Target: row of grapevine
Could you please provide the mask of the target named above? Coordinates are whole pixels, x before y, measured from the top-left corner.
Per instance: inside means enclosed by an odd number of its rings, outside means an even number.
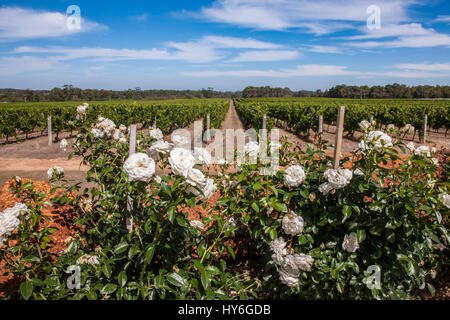
[[[212,128],[218,128],[224,119],[229,106],[229,101],[224,99],[205,99],[201,100],[186,100],[160,101],[94,103],[90,104],[86,122],[95,123],[99,115],[106,117],[117,123],[128,125],[135,123],[142,123],[144,127],[150,127],[156,118],[159,127],[163,132],[167,133],[174,129],[186,127],[195,120],[210,114]],[[20,135],[26,136],[36,130],[43,132],[47,127],[47,117],[52,116],[52,128],[55,133],[77,130],[76,111],[76,103],[43,103],[33,104],[28,104],[17,104],[0,107],[0,137],[6,139]]]
[[[261,127],[263,113],[270,117],[284,121],[289,127],[300,133],[308,133],[310,129],[317,130],[319,115],[323,115],[325,123],[331,124],[335,119],[339,105],[346,105],[346,114],[344,128],[348,134],[352,134],[359,129],[358,124],[363,120],[367,120],[372,116],[380,124],[393,124],[400,128],[409,123],[419,130],[423,128],[423,115],[428,114],[428,125],[433,129],[450,128],[450,101],[441,100],[437,101],[427,100],[362,100],[338,99],[325,99],[321,98],[295,99],[269,98],[265,99],[236,99],[235,104],[238,111],[246,125]]]

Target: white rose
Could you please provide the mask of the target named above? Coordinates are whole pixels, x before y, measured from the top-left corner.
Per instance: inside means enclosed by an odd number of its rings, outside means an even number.
[[[327,170],[324,174],[325,178],[327,179],[328,183],[327,185],[321,184],[323,185],[319,186],[319,191],[320,191],[325,194],[329,192],[332,189],[339,189],[343,188],[350,183],[351,180],[353,176],[353,174],[350,170],[342,168],[340,168],[336,170],[332,169],[327,169]]]
[[[195,148],[194,149],[194,156],[197,164],[205,164],[203,165],[209,166],[212,162],[212,157],[210,153],[207,149],[203,148],[199,148],[197,147]]]
[[[55,177],[60,174],[64,174],[64,169],[62,167],[56,166],[51,168],[47,171],[48,178],[49,180]]]
[[[253,141],[251,141],[247,143],[244,148],[244,152],[250,156],[251,158],[255,158],[258,156],[259,152],[259,144]]]
[[[152,177],[155,172],[155,164],[154,160],[150,158],[147,154],[141,153],[136,153],[128,157],[124,164],[123,169],[126,174],[127,174],[130,181],[148,181]]]
[[[420,146],[415,149],[414,154],[418,156],[429,157],[431,157],[430,148],[427,146]]]
[[[286,214],[282,220],[282,227],[284,231],[286,234],[294,236],[302,232],[304,224],[304,222],[303,218],[295,214]]]
[[[174,174],[187,177],[186,176],[188,172],[195,164],[195,159],[191,151],[186,149],[177,147],[173,149],[170,153],[168,160],[171,166],[171,169]]]
[[[5,240],[6,242],[6,237],[13,233],[16,228],[20,225],[20,221],[17,216],[14,215],[16,214],[1,213],[0,216],[0,246]]]
[[[153,154],[155,153],[157,154],[161,154],[159,153],[165,154],[169,153],[172,148],[173,145],[170,143],[163,140],[159,140],[155,142],[154,142],[150,148],[149,147],[149,151]]]
[[[364,172],[360,169],[358,168],[354,170],[353,174],[359,176],[364,176]]]
[[[201,198],[203,201],[208,200],[214,195],[217,189],[217,187],[214,183],[214,180],[210,178],[206,178],[206,183],[202,190],[202,193]]]
[[[395,125],[393,124],[389,124],[386,128],[387,131],[394,131],[395,129]]]
[[[299,281],[298,277],[294,277],[296,276],[291,274],[283,270],[279,271],[279,277],[281,282],[286,285],[290,287],[297,287],[299,283]]]
[[[406,146],[407,149],[412,153],[414,152],[415,148],[415,146],[413,142],[409,142]]]
[[[119,130],[124,133],[128,132],[127,131],[127,126],[123,125],[122,123],[119,127]]]
[[[306,271],[310,271],[312,265],[314,261],[314,260],[310,255],[300,254],[294,254],[294,260],[297,266],[300,270]]]
[[[287,254],[286,245],[286,243],[282,237],[279,237],[271,242],[270,244],[270,248],[272,252],[276,253],[278,252],[283,254]]]
[[[76,108],[77,114],[81,115],[85,115],[87,111],[87,106],[83,105],[79,105],[81,106],[77,106],[77,110]]]
[[[445,194],[443,193],[439,195],[439,198],[446,207],[450,209],[450,196],[449,194]]]
[[[357,240],[357,234],[354,232],[353,232],[348,235],[345,235],[344,240],[342,244],[342,248],[348,252],[352,253],[357,251],[356,250],[359,248],[359,244]]]
[[[155,178],[154,178],[157,183],[161,184],[162,180],[160,176],[155,176]]]
[[[379,149],[383,147],[391,147],[393,146],[391,137],[381,131],[372,131],[358,144],[358,148],[364,152],[366,151],[375,150]]]
[[[68,146],[68,143],[66,139],[62,139],[60,143],[60,147],[63,151],[67,151],[66,150]]]
[[[163,136],[164,138],[162,131],[158,128],[156,128],[149,131],[149,133],[150,137],[154,139],[159,140],[163,139]]]
[[[359,125],[359,126],[364,132],[368,130],[371,126],[370,122],[366,120],[364,120],[360,122]]]
[[[172,141],[176,147],[182,147],[188,144],[189,143],[189,139],[188,138],[184,136],[177,135],[173,137],[172,136]]]
[[[103,131],[96,128],[92,128],[90,131],[94,136],[94,138],[103,138],[105,134]]]
[[[200,231],[202,231],[205,227],[205,226],[201,221],[195,220],[193,220],[189,222],[191,226],[199,230]]]
[[[203,174],[200,170],[194,168],[190,168],[186,176],[186,182],[192,186],[200,188],[204,187],[206,184],[206,180]]]
[[[296,187],[300,185],[304,180],[306,177],[304,170],[302,166],[295,165],[286,169],[286,174],[284,177],[285,184],[290,187]]]

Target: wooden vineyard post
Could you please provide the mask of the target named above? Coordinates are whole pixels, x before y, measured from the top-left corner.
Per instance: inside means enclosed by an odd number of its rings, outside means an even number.
[[[422,143],[426,143],[427,137],[427,122],[428,118],[426,113],[424,116],[423,130],[423,134]]]
[[[136,126],[134,123],[130,128],[130,137],[129,152],[129,156],[133,155],[135,153],[136,149]],[[132,217],[126,219],[126,228],[129,234],[133,231],[133,218]],[[133,200],[128,195],[127,202],[127,212],[131,212],[133,208]]]
[[[323,133],[323,115],[320,115],[319,117],[318,132],[319,135]]]
[[[52,144],[52,118],[50,115],[47,120],[48,122],[48,145],[51,146]]]
[[[156,129],[157,127],[157,120],[156,115],[153,123],[153,129]]]
[[[340,159],[341,153],[342,142],[343,136],[344,124],[345,110],[345,106],[340,106],[338,112],[336,128],[335,148],[334,153],[334,160],[333,167],[335,170],[339,168]]]
[[[210,129],[210,115],[208,112],[206,122],[206,142],[210,142],[211,138]]]
[[[265,130],[266,130],[267,126],[267,118],[266,114],[263,115],[262,124],[262,129]]]

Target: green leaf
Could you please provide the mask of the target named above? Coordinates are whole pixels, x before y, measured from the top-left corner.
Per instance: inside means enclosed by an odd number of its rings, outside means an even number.
[[[103,287],[101,291],[102,294],[105,295],[109,295],[115,292],[118,287],[118,285],[111,283],[109,283]]]
[[[102,266],[102,270],[105,276],[109,279],[111,277],[112,271],[111,266],[109,264],[105,264]]]
[[[357,239],[358,243],[360,243],[364,241],[366,237],[366,233],[364,229],[358,229],[357,232]]]
[[[226,244],[228,251],[233,258],[234,259],[236,259],[234,250],[233,250],[229,244]]]
[[[211,279],[211,277],[208,271],[204,270],[203,270],[201,274],[201,282],[205,290],[207,290],[209,287]]]
[[[285,204],[281,203],[274,203],[272,206],[275,210],[279,212],[284,212],[285,214],[288,210],[287,211],[287,206]]]
[[[117,254],[119,254],[125,251],[129,245],[127,244],[129,243],[123,242],[119,244],[115,247],[114,252]]]
[[[171,223],[173,223],[174,219],[175,207],[173,207],[173,206],[169,208],[167,212],[168,218]]]
[[[127,282],[127,276],[125,272],[126,271],[122,271],[121,273],[120,271],[118,278],[118,282],[121,287],[124,287]]]
[[[254,210],[257,212],[261,211],[260,210],[260,209],[257,203],[255,202],[254,201],[251,205],[251,206],[253,209]]]
[[[28,300],[31,296],[33,292],[34,287],[32,283],[33,282],[27,281],[25,282],[23,282],[20,286],[20,290],[21,294],[25,300]]]
[[[179,287],[186,288],[187,286],[187,280],[178,274],[174,272],[167,276],[167,280],[172,284]]]
[[[151,263],[155,250],[155,247],[153,246],[151,246],[147,249],[145,257],[146,261],[148,264]]]
[[[428,283],[427,282],[427,287],[430,293],[434,298],[435,295],[435,288],[432,284]]]
[[[352,212],[351,206],[345,205],[344,205],[342,210],[344,217],[345,218],[341,221],[343,222],[345,221],[351,216]]]

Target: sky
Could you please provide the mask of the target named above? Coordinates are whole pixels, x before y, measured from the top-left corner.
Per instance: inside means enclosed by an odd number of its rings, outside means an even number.
[[[450,85],[450,1],[446,0],[313,0],[279,0],[153,1],[116,1],[54,0],[14,1],[0,0],[0,88],[37,89],[49,89],[69,84],[82,88],[125,90],[138,87],[142,89],[198,89],[212,87],[217,90],[241,90],[250,85],[257,86],[288,87],[294,90],[323,90],[339,84],[356,85],[383,85],[397,83],[412,85]]]

